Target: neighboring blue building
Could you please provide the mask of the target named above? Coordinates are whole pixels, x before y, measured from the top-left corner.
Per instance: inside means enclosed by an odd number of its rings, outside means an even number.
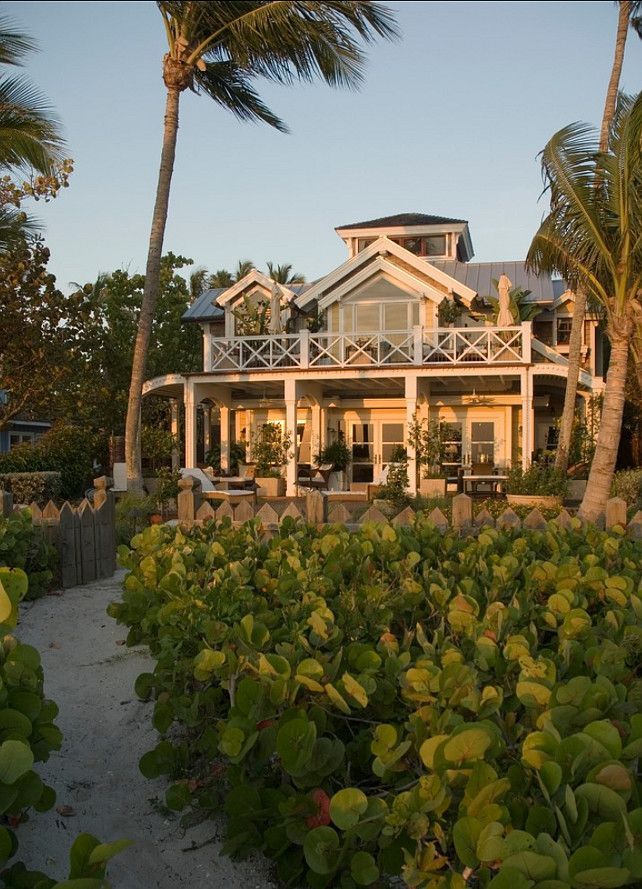
[[[0,453],[5,453],[20,444],[25,443],[33,444],[52,426],[51,422],[47,421],[28,419],[18,416],[9,423],[8,427],[0,431]],[[0,404],[6,402],[6,393],[0,389]]]

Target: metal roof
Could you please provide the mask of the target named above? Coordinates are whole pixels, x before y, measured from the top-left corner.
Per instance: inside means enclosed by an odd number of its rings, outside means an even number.
[[[445,216],[416,213],[403,213],[394,215],[366,221],[339,226],[334,230],[393,227],[450,224],[466,224],[468,220],[451,218]]]
[[[507,275],[511,282],[513,287],[520,287],[531,291],[528,301],[539,302],[552,302],[555,296],[553,282],[549,276],[540,276],[526,270],[523,262],[513,261],[482,263],[464,263],[452,260],[440,260],[428,259],[429,263],[473,290],[481,297],[497,295],[492,279],[498,279],[503,274]]]

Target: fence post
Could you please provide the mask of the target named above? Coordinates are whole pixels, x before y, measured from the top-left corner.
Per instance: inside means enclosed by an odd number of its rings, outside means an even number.
[[[72,587],[82,582],[82,576],[77,573],[77,564],[79,560],[76,553],[76,543],[75,520],[74,512],[69,503],[65,502],[60,511],[59,538],[60,570],[61,580],[63,588]]]
[[[177,498],[178,522],[194,522],[199,507],[201,498],[197,490],[198,482],[191,476],[185,476],[179,480],[178,484],[179,488],[179,493]]]
[[[468,528],[472,525],[472,500],[469,496],[462,493],[454,497],[452,503],[452,527],[458,530]]]
[[[306,494],[305,500],[306,506],[306,520],[309,524],[318,525],[323,524],[327,522],[327,498],[319,491],[312,490]]]
[[[619,525],[626,528],[627,522],[627,505],[625,500],[621,498],[612,498],[607,501],[606,508],[606,529],[609,530]]]
[[[13,497],[10,491],[1,490],[0,493],[0,516],[7,518],[13,513]]]
[[[111,489],[114,483],[112,478],[105,476],[94,479],[94,496],[93,500],[96,520],[96,539],[101,538],[100,545],[100,555],[98,561],[97,576],[112,576],[116,568],[116,529],[115,498]],[[100,509],[100,520],[98,517]],[[100,524],[100,533],[98,529]]]

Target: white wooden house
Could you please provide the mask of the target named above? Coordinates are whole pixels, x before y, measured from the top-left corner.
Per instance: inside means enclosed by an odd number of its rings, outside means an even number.
[[[545,449],[563,405],[573,294],[559,281],[529,274],[521,262],[472,263],[473,249],[467,221],[421,214],[403,214],[336,228],[347,249],[347,260],[320,279],[304,285],[279,286],[280,318],[270,321],[271,333],[241,334],[243,305],[275,304],[274,282],[256,269],[228,289],[206,291],[185,312],[184,322],[200,324],[203,334],[203,369],[201,373],[167,375],[147,381],[143,392],[172,398],[174,423],[184,405],[186,467],[198,466],[213,440],[220,442],[222,467],[228,466],[231,442],[251,439],[252,432],[267,421],[281,423],[297,443],[296,456],[287,466],[288,495],[296,493],[297,463],[309,463],[326,443],[343,436],[353,453],[348,484],[356,491],[378,478],[397,444],[408,446],[411,488],[414,484],[413,451],[408,445],[408,427],[414,418],[447,422],[453,440],[448,450],[451,473],[458,463],[485,462],[501,471],[520,460],[525,467],[537,451]],[[531,291],[527,299],[541,310],[535,319],[500,328],[470,312],[498,293],[491,282],[505,274],[513,286]],[[583,364],[579,384],[580,404],[603,390],[602,339],[596,318],[588,317],[583,330]],[[449,325],[439,326],[440,305],[445,301],[459,305],[461,315]]]

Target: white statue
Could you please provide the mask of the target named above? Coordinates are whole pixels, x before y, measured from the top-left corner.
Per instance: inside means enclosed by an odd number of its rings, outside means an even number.
[[[515,320],[510,309],[510,291],[512,283],[506,274],[502,274],[498,281],[499,307],[498,317],[496,322],[498,327],[509,327],[515,325]]]
[[[283,327],[281,317],[281,292],[278,283],[274,282],[272,286],[270,305],[270,310],[269,333],[273,335],[279,334],[283,332]]]

